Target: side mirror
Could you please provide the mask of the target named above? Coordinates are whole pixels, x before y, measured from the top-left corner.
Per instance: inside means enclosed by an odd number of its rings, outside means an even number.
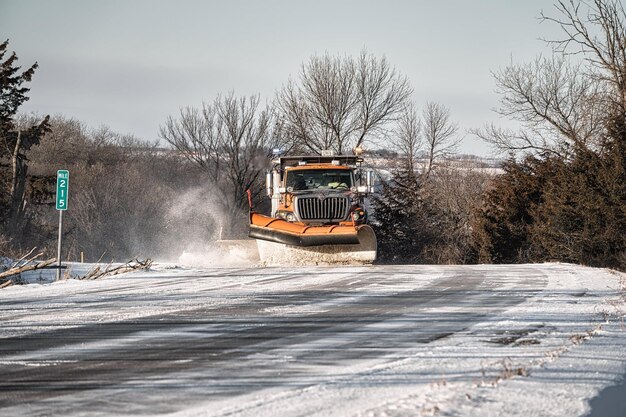
[[[271,171],[268,171],[266,174],[266,192],[269,197],[272,197],[273,193],[273,176]]]
[[[375,176],[373,171],[369,170],[366,173],[366,180],[367,188],[369,193],[373,193],[375,190]]]

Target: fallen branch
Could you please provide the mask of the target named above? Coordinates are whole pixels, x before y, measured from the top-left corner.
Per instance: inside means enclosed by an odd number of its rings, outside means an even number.
[[[36,247],[33,247],[30,251],[15,262],[13,264],[9,269],[15,268],[19,265],[24,263],[28,263],[32,261],[36,258],[42,255],[44,253],[40,253],[29,259],[28,261],[24,262],[23,261],[35,251]]]
[[[56,258],[52,258],[45,261],[39,262],[32,264],[30,259],[27,264],[19,267],[13,267],[5,271],[0,273],[0,279],[2,279],[23,273],[23,272],[32,271],[44,268],[56,262]]]
[[[152,259],[146,259],[145,261],[141,261],[136,258],[130,261],[125,264],[120,265],[112,268],[110,263],[103,271],[100,266],[97,266],[86,274],[85,276],[79,277],[79,279],[84,280],[93,280],[101,278],[105,276],[111,276],[124,273],[138,270],[149,269],[152,264]]]

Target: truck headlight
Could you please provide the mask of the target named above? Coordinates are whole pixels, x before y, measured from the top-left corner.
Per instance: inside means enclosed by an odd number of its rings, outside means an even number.
[[[293,222],[297,221],[297,219],[294,213],[290,211],[281,210],[276,212],[276,217],[289,222]]]
[[[357,222],[361,222],[365,220],[366,216],[366,214],[364,210],[359,208],[360,209],[356,209],[351,213],[351,217],[353,221]]]

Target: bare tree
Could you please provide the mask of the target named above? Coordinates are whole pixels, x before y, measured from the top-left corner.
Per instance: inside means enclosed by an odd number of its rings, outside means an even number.
[[[471,261],[472,253],[472,214],[481,204],[483,191],[492,178],[490,173],[478,167],[472,161],[445,161],[437,167],[437,175],[433,175],[423,191],[424,195],[431,207],[428,224],[434,229],[432,235],[437,237],[430,246],[426,248],[423,255],[426,261],[442,264],[466,263]]]
[[[615,0],[594,0],[590,2],[568,1],[559,0],[555,5],[558,17],[549,17],[542,13],[542,20],[558,24],[563,29],[564,35],[562,39],[546,41],[555,47],[553,56],[549,58],[537,58],[534,63],[523,65],[511,65],[494,74],[498,91],[501,96],[501,106],[496,111],[519,122],[522,127],[517,131],[497,128],[493,125],[471,131],[503,152],[546,153],[565,158],[569,157],[573,148],[594,150],[600,141],[607,118],[618,112],[626,111],[626,15],[622,3]],[[580,55],[585,59],[572,64],[571,55]]]
[[[562,39],[546,41],[555,46],[556,51],[565,54],[582,54],[588,63],[599,72],[589,74],[600,81],[609,85],[613,100],[621,107],[622,111],[626,110],[626,13],[623,2],[619,0],[594,0],[590,2],[570,0],[566,1],[560,0],[554,5],[560,16],[556,17],[545,16],[542,12],[542,20],[559,24],[565,35]]]
[[[455,136],[458,130],[458,124],[451,121],[449,109],[440,104],[432,102],[428,102],[423,111],[422,130],[428,159],[424,171],[425,178],[428,179],[434,167],[438,160],[443,159],[457,152],[461,139]]]
[[[332,149],[339,153],[361,145],[375,133],[384,130],[401,112],[412,91],[407,79],[396,72],[384,57],[379,59],[364,51],[356,59],[345,56],[313,56],[301,69],[298,82],[291,80],[277,93],[276,102],[286,134],[295,140],[297,145],[309,151],[316,152],[326,149]]]
[[[57,115],[50,118],[50,125],[51,129],[42,140],[40,145],[33,148],[29,154],[29,158],[34,162],[34,168],[38,168],[46,174],[53,174],[55,169],[65,169],[65,167],[59,166],[60,160],[63,163],[78,161],[84,161],[88,159],[85,152],[88,142],[88,128],[84,123],[74,119],[70,119]],[[19,121],[19,126],[33,125],[38,116],[22,116]],[[44,166],[50,166],[51,170],[47,172],[44,170]]]
[[[271,110],[259,110],[260,101],[258,96],[238,98],[231,92],[226,96],[219,96],[210,104],[204,104],[201,109],[187,107],[180,110],[178,118],[169,117],[160,130],[160,136],[178,150],[182,155],[205,171],[208,175],[209,179],[219,193],[216,199],[221,202],[224,210],[230,217],[226,232],[234,228],[239,216],[247,207],[246,190],[250,189],[257,196],[261,187],[252,187],[260,178],[274,147],[280,144],[280,136],[275,129],[273,116]]]
[[[421,132],[420,117],[416,108],[415,104],[411,102],[406,107],[398,119],[397,126],[392,132],[390,136],[390,140],[393,146],[406,160],[407,169],[413,172],[416,170],[415,163],[423,142]]]
[[[535,151],[554,154],[565,157],[573,146],[585,147],[594,146],[602,127],[601,123],[605,109],[601,95],[601,87],[596,79],[585,76],[580,65],[573,66],[560,55],[549,58],[539,58],[530,64],[509,66],[494,74],[498,91],[501,96],[501,105],[496,111],[500,114],[520,122],[522,129],[518,132],[503,130],[490,126],[477,132],[478,136],[502,150],[515,152],[522,151]]]

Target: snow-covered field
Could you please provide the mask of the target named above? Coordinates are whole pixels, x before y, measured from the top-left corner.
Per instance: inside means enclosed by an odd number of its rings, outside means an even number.
[[[619,384],[626,372],[625,275],[610,271],[564,264],[480,266],[374,266],[271,268],[188,268],[161,264],[152,269],[94,281],[69,280],[51,283],[14,286],[0,290],[0,416],[79,415],[271,416],[582,416],[591,411],[590,401],[607,388]],[[594,415],[624,416],[625,397],[601,396],[610,411],[594,408]]]

